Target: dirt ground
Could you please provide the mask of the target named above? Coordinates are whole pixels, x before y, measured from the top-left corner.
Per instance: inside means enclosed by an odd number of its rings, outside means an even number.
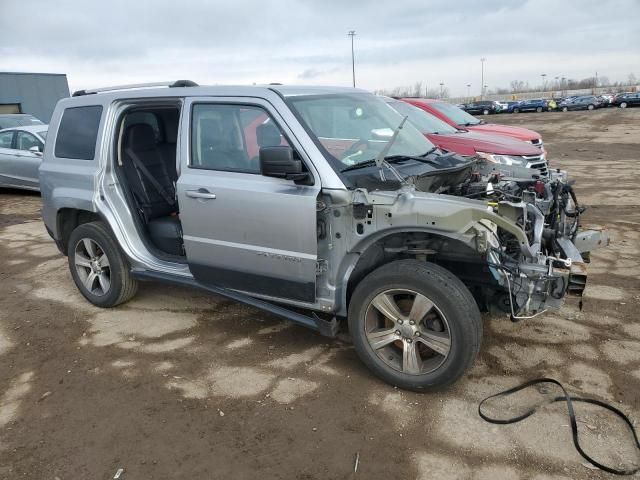
[[[552,406],[517,425],[502,426],[485,423],[477,415],[478,402],[487,395],[533,377],[550,376],[565,382],[574,393],[592,396],[615,403],[637,421],[640,416],[640,248],[640,109],[492,116],[491,121],[526,126],[542,133],[552,166],[571,170],[580,200],[590,207],[582,223],[607,225],[612,236],[612,246],[593,254],[583,311],[574,298],[560,311],[515,324],[504,317],[485,317],[485,335],[481,355],[472,370],[457,385],[439,394],[414,394],[392,388],[373,377],[358,360],[349,343],[326,338],[253,309],[191,290],[146,282],[132,302],[112,310],[100,310],[87,303],[76,290],[68,272],[66,258],[59,254],[39,219],[40,198],[37,194],[0,190],[0,479],[111,479],[119,468],[124,468],[123,479],[479,479],[602,479],[610,476],[587,467],[573,448],[565,410],[561,405]],[[602,461],[615,465],[640,463],[625,427],[610,416],[581,406],[579,428],[586,449]],[[519,403],[493,407],[501,413],[522,408]]]

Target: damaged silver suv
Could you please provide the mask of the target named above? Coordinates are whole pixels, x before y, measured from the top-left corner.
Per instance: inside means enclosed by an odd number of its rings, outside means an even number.
[[[566,293],[581,294],[585,286],[588,252],[609,242],[605,230],[581,231],[579,221],[582,211],[565,172],[557,171],[544,178],[527,169],[442,153],[384,101],[366,92],[349,88],[315,88],[274,85],[200,87],[187,80],[169,84],[141,85],[76,92],[73,97],[59,102],[52,118],[40,173],[45,226],[63,254],[67,255],[71,275],[81,293],[96,306],[113,307],[134,297],[138,281],[150,280],[189,285],[265,310],[333,337],[345,317],[359,358],[379,377],[401,388],[423,391],[452,384],[469,368],[479,351],[482,334],[481,311],[503,311],[516,321],[560,306]]]

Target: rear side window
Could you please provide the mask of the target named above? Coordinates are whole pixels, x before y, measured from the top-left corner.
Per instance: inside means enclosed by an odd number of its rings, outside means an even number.
[[[64,111],[56,139],[55,156],[61,158],[88,160],[93,160],[95,156],[95,150],[99,124],[102,112],[102,106],[71,107]]]

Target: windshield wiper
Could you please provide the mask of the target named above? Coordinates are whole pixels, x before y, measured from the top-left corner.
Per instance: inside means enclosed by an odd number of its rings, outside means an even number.
[[[385,161],[392,163],[405,160],[414,160],[419,162],[437,165],[441,164],[438,161],[425,158],[431,151],[426,154],[421,156],[399,155],[394,155],[385,157]]]
[[[375,159],[375,163],[380,169],[385,159],[385,158],[393,145],[400,131],[407,120],[409,116],[404,116],[404,117],[398,126],[394,131],[390,139],[379,153]]]
[[[340,172],[345,172],[365,167],[376,165],[376,163],[375,159],[372,159],[364,161],[346,167],[340,170]]]

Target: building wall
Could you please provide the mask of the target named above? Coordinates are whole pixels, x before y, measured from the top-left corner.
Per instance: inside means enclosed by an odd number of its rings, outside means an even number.
[[[0,72],[0,105],[7,104],[20,104],[21,113],[27,113],[33,115],[47,124],[50,120],[55,106],[59,99],[69,97],[69,89],[66,74]]]

